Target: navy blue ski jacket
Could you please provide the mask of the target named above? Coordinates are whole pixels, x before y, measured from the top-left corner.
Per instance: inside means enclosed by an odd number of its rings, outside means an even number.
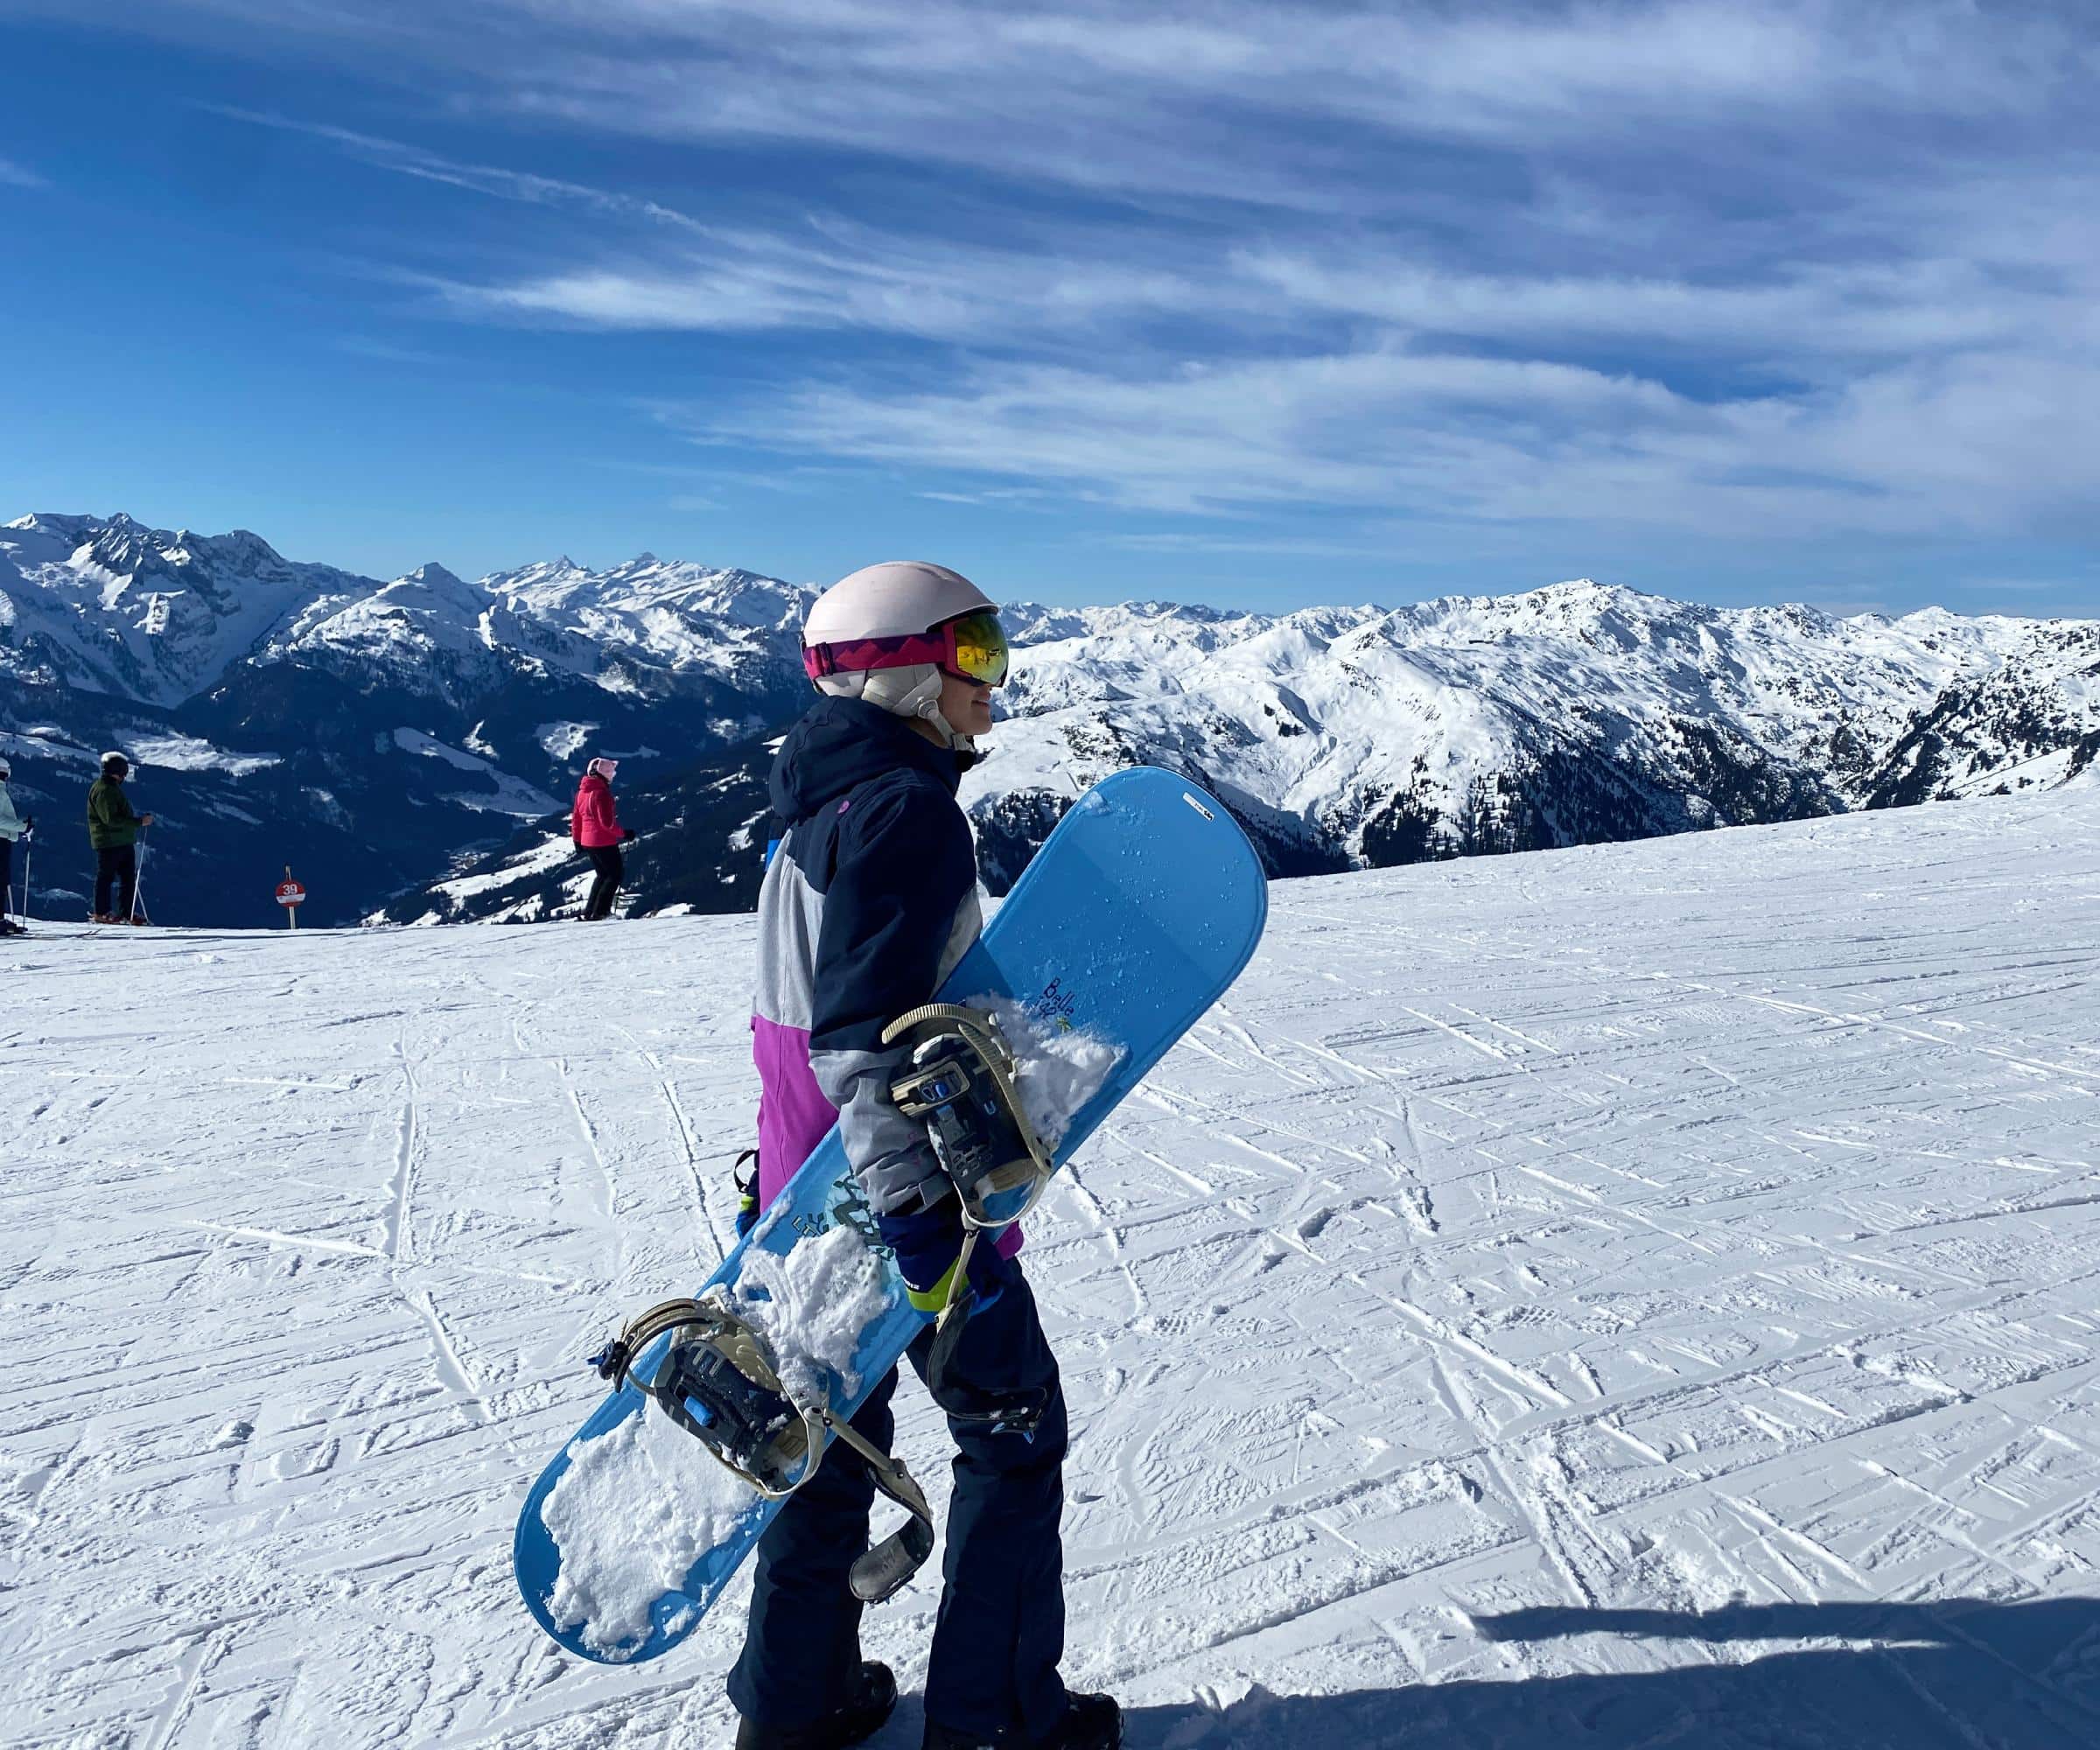
[[[922,1126],[896,1112],[886,1091],[904,1054],[880,1042],[884,1028],[904,1012],[929,1001],[981,931],[974,847],[967,819],[955,800],[961,769],[956,755],[920,735],[906,721],[862,700],[823,696],[786,736],[770,778],[771,802],[787,829],[761,886],[753,1052],[761,1076],[759,1199],[768,1204],[835,1122],[875,1212],[899,1214],[937,1202],[948,1189]]]

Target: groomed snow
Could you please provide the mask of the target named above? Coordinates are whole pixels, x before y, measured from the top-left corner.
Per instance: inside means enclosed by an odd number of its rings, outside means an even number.
[[[1134,1746],[1447,1750],[2090,1746],[2100,1734],[2100,792],[2084,790],[1278,886],[1266,947],[1242,983],[1090,1143],[1031,1221],[1027,1264],[1062,1358],[1075,1433],[1066,1525],[1072,1681],[1125,1697]],[[46,933],[0,951],[3,1356],[0,1360],[0,1741],[10,1746],[718,1746],[732,1731],[719,1684],[736,1648],[741,1592],[664,1662],[600,1669],[562,1656],[515,1600],[508,1545],[522,1492],[598,1396],[582,1358],[638,1307],[696,1287],[732,1231],[731,1160],[750,1137],[749,920],[685,918],[610,927],[206,935]],[[920,1690],[938,1567],[867,1620],[864,1645]],[[900,1448],[941,1505],[944,1437],[915,1382],[900,1390]],[[912,1698],[875,1746],[911,1750],[921,1719]]]

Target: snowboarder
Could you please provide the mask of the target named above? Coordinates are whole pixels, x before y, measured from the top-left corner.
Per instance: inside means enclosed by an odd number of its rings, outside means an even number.
[[[611,786],[619,762],[607,757],[592,758],[578,787],[571,818],[572,841],[589,858],[596,873],[582,917],[584,921],[607,918],[624,877],[624,859],[620,847],[636,838],[636,832],[620,826]]]
[[[19,817],[8,789],[12,770],[5,756],[0,756],[0,934],[22,934],[27,932],[6,915],[12,906],[12,859],[15,844],[33,825],[33,819]],[[22,913],[26,916],[28,907],[27,873],[25,869]]]
[[[822,694],[785,738],[770,776],[772,802],[787,830],[761,886],[754,1054],[760,1074],[759,1198],[769,1203],[835,1123],[915,1305],[930,1312],[945,1305],[964,1239],[957,1200],[920,1124],[898,1111],[888,1091],[906,1050],[880,1042],[887,1023],[931,998],[980,930],[974,846],[955,792],[991,720],[990,692],[1006,678],[1007,648],[993,604],[962,576],[930,564],[889,563],[852,573],[818,598],[804,628],[805,668]],[[939,1606],[927,1675],[925,1750],[1111,1750],[1121,1740],[1120,1711],[1110,1697],[1068,1693],[1058,1672],[1065,1628],[1060,1525],[1068,1419],[1055,1363],[1011,1234],[1002,1245],[974,1248],[967,1272],[977,1298],[943,1384],[956,1456]],[[866,1546],[874,1483],[865,1463],[840,1444],[785,1505],[759,1545],[746,1640],[727,1688],[741,1719],[738,1750],[841,1750],[878,1730],[897,1698],[889,1669],[859,1658],[859,1605],[848,1588],[848,1568]],[[890,1451],[894,1372],[868,1396],[851,1424],[880,1451]],[[1031,1404],[1025,1428],[985,1404]],[[930,1330],[909,1351],[915,1370],[926,1376]]]
[[[138,870],[136,846],[140,831],[152,823],[155,816],[136,814],[122,788],[132,768],[122,752],[108,752],[102,758],[102,775],[91,788],[87,805],[90,841],[98,858],[92,922],[102,923],[144,922],[135,906]],[[113,890],[119,903],[111,905]]]

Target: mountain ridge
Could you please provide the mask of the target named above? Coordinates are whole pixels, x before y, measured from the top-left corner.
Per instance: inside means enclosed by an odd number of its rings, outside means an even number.
[[[2100,621],[1950,614],[1835,616],[1805,605],[1717,608],[1581,577],[1519,592],[1258,613],[1158,598],[1075,608],[1015,602],[1004,610],[1018,651],[988,760],[964,781],[988,883],[1003,888],[1083,785],[1123,763],[1172,765],[1214,788],[1256,835],[1274,873],[1296,874],[1787,818],[2066,782],[2100,759]],[[256,534],[154,530],[131,518],[35,514],[0,527],[0,673],[18,683],[0,729],[19,737],[33,718],[77,751],[107,737],[182,749],[202,822],[276,828],[305,808],[361,846],[313,835],[297,850],[357,865],[339,917],[546,915],[576,879],[547,849],[562,830],[531,810],[558,808],[587,752],[613,751],[631,761],[621,782],[676,837],[643,859],[636,903],[718,908],[746,898],[755,752],[808,699],[796,634],[816,590],[751,570],[641,555],[598,570],[564,556],[464,580],[435,560],[386,582],[284,557]],[[517,889],[501,870],[530,871],[527,906],[486,897]],[[250,863],[280,857],[246,842],[227,852]]]

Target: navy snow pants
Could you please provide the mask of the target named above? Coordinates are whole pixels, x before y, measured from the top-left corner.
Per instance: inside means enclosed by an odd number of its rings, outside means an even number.
[[[95,915],[113,915],[128,918],[133,911],[137,877],[137,853],[135,844],[98,850],[94,906]]]
[[[1018,1264],[1005,1263],[998,1297],[972,1312],[951,1365],[960,1383],[983,1390],[1045,1392],[1048,1404],[1031,1437],[950,1419],[956,1447],[943,1554],[943,1590],[933,1637],[926,1691],[928,1720],[973,1736],[1023,1745],[1046,1738],[1063,1718],[1068,1698],[1057,1669],[1065,1640],[1060,1522],[1068,1426],[1056,1364]],[[784,1729],[812,1724],[838,1706],[859,1661],[860,1606],[847,1586],[848,1568],[867,1546],[874,1483],[864,1460],[835,1442],[815,1479],[788,1499],[759,1544],[746,1642],[727,1687],[739,1715]],[[885,1452],[891,1450],[894,1371],[869,1396],[852,1425]],[[929,1327],[907,1353],[923,1379],[932,1333]]]

